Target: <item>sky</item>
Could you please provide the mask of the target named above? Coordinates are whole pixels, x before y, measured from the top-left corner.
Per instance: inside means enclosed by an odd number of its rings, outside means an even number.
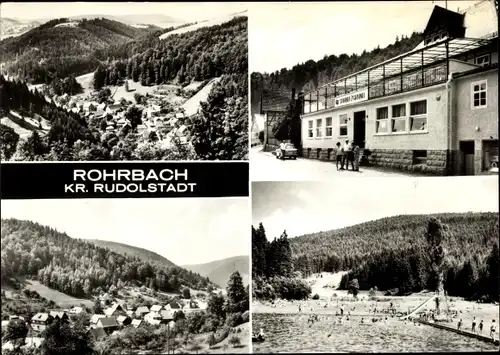
[[[395,215],[472,212],[498,212],[498,176],[446,178],[433,177],[425,178],[399,178],[339,179],[326,182],[252,182],[252,223],[255,228],[262,222],[269,240],[279,236],[285,229],[289,238],[305,234],[342,228],[348,226]]]
[[[143,248],[158,253],[178,265],[199,264],[240,255],[249,255],[250,235],[249,231],[250,217],[250,203],[248,198],[175,198],[169,199],[156,198],[152,199],[99,199],[43,200],[1,200],[1,218],[26,219],[50,226],[75,238],[108,240]]]
[[[311,59],[320,61],[325,55],[360,54],[365,50],[370,51],[378,46],[382,48],[394,42],[397,36],[405,35],[409,36],[415,31],[423,31],[435,5],[445,7],[445,1],[434,1],[378,2],[358,1],[360,2],[312,3],[267,3],[252,4],[249,15],[249,58],[250,72],[273,72],[284,67],[288,68]],[[447,1],[448,9],[455,11],[459,8],[463,10],[477,1]]]
[[[142,3],[136,2],[102,2],[98,3],[74,2],[61,3],[51,2],[16,3],[9,2],[1,4],[1,16],[12,18],[33,20],[40,19],[48,19],[77,16],[82,15],[110,15],[114,16],[133,15],[149,15],[149,14],[170,16],[184,20],[188,22],[208,19],[246,10],[249,5],[241,3],[208,2],[202,3],[162,3],[146,2]]]

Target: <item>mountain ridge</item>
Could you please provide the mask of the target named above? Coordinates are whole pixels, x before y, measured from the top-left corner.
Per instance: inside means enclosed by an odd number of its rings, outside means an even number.
[[[213,282],[223,287],[227,284],[230,274],[237,270],[239,271],[243,279],[243,284],[248,284],[249,268],[249,255],[239,255],[199,264],[181,265],[182,268],[189,270],[209,279]]]

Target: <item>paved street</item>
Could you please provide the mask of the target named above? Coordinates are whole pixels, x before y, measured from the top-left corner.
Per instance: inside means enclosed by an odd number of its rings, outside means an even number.
[[[252,147],[250,158],[250,176],[252,181],[315,181],[330,180],[338,177],[342,178],[349,177],[393,177],[412,176],[412,173],[385,171],[380,168],[360,166],[360,172],[350,171],[352,170],[337,171],[336,167],[334,162],[329,162],[307,159],[298,158],[297,160],[278,160],[271,152],[261,152],[262,146]]]

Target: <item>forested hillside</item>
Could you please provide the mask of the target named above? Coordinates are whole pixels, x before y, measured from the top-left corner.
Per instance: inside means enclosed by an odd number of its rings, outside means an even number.
[[[204,289],[210,284],[207,279],[179,267],[174,266],[170,267],[154,262],[147,262],[136,257],[120,255],[107,249],[95,246],[93,243],[71,238],[66,234],[30,221],[24,221],[13,219],[2,219],[1,240],[2,247],[1,256],[1,278],[2,282],[8,281],[11,277],[23,277],[35,279],[49,287],[76,297],[86,297],[96,294],[101,290],[107,290],[112,286],[118,287],[124,284],[134,284],[145,285],[153,289],[163,291],[178,291],[182,284],[197,289]]]
[[[177,266],[175,264],[166,258],[152,251],[145,249],[121,243],[109,241],[101,240],[88,240],[99,247],[108,249],[113,252],[130,257],[137,258],[143,261],[151,261],[169,267]]]
[[[436,275],[433,273],[426,239],[429,217],[436,217],[443,225],[444,232],[443,245],[446,251],[446,262],[443,270],[445,287],[449,294],[467,297],[498,299],[498,283],[492,282],[498,275],[498,236],[499,230],[498,213],[467,213],[465,214],[413,215],[390,217],[337,230],[315,233],[294,238],[289,241],[292,253],[294,271],[300,271],[302,276],[324,271],[333,272],[352,270],[341,282],[341,287],[347,287],[348,281],[357,278],[361,289],[368,289],[376,287],[381,290],[396,289],[395,293],[402,294],[424,290],[436,287]],[[258,267],[269,262],[253,245]],[[261,240],[256,246],[268,243]],[[280,256],[277,260],[287,260]]]
[[[158,31],[157,27],[137,28],[104,18],[74,22],[65,18],[50,21],[18,37],[8,38],[0,42],[0,62],[6,63],[6,69],[9,74],[34,83],[48,83],[55,77],[63,78],[71,74],[78,75],[93,71],[102,60],[107,60],[107,51],[112,51],[126,43],[145,36],[149,33]],[[64,26],[68,23],[75,23],[71,26]]]
[[[102,69],[107,79],[104,85],[115,85],[120,78],[127,77],[144,85],[160,84],[176,80],[179,84],[188,83],[192,80],[199,81],[221,76],[225,74],[243,74],[248,72],[247,33],[247,17],[237,17],[223,24],[199,29],[195,31],[170,36],[165,39],[148,43],[148,48],[142,53],[134,55],[130,58],[116,61],[111,65]]]
[[[255,72],[251,74],[251,101],[252,112],[259,112],[259,101],[262,90],[276,90],[291,93],[291,89],[295,88],[297,92],[312,90],[322,85],[389,59],[414,49],[422,40],[422,34],[414,32],[410,37],[403,36],[397,37],[395,43],[381,49],[379,46],[371,51],[364,50],[360,55],[354,54],[329,55],[318,61],[309,60],[304,63],[298,64],[290,69],[283,68],[272,73],[261,73]],[[289,98],[290,94],[284,96],[285,101]]]
[[[77,140],[89,142],[89,146],[99,141],[99,136],[93,135],[84,118],[77,114],[65,110],[57,106],[52,102],[48,102],[42,94],[36,91],[30,91],[25,83],[14,81],[8,81],[0,74],[0,116],[6,115],[11,110],[16,110],[24,117],[43,118],[51,123],[51,127],[46,137],[41,137],[36,130],[26,141],[19,141],[19,136],[14,132],[2,125],[0,134],[6,146],[2,145],[1,150],[1,158],[6,160],[10,158],[16,153],[16,160],[41,160],[46,155],[52,155],[54,160],[58,160],[63,150],[72,146]]]

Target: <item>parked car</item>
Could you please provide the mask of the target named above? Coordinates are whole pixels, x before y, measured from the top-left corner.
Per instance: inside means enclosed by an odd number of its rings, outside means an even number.
[[[276,158],[284,160],[284,159],[288,158],[292,159],[296,159],[298,155],[298,151],[297,150],[292,143],[286,143],[283,150],[283,154],[282,155],[282,150],[280,148],[276,149]]]

